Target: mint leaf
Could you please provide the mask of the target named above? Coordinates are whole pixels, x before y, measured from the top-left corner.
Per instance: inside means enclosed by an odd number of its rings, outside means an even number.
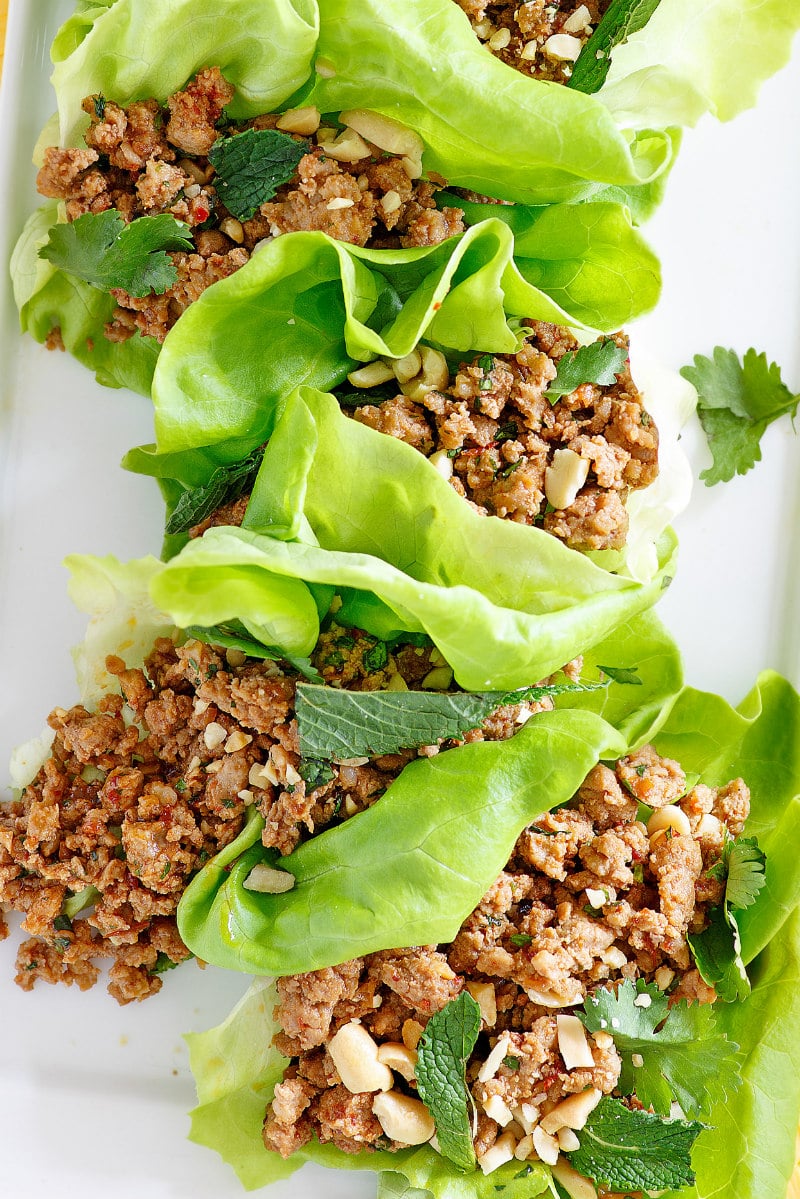
[[[737,921],[731,909],[742,910],[752,905],[765,884],[766,858],[755,837],[727,841],[719,860],[709,872],[715,877],[725,877],[727,881],[722,904],[710,910],[708,927],[700,934],[687,938],[702,979],[716,988],[718,996],[727,1003],[745,999],[750,993],[751,987],[741,955],[741,940]]]
[[[285,661],[306,678],[316,680],[321,678],[309,658],[297,657],[288,655],[278,647],[264,645],[250,636],[238,621],[233,621],[210,627],[193,625],[184,630],[187,636],[211,645],[240,650],[248,656],[253,658]]]
[[[661,0],[612,0],[611,4],[595,30],[584,46],[575,64],[567,86],[588,94],[598,91],[606,80],[611,63],[611,52],[616,46],[624,43],[630,35],[645,27]]]
[[[402,748],[412,748],[449,738],[459,738],[468,731],[479,726],[493,712],[503,705],[534,701],[568,692],[597,690],[609,685],[609,679],[593,683],[545,684],[510,693],[492,692],[487,693],[416,691],[351,691],[330,687],[298,685],[296,707],[301,753],[303,757],[343,759],[395,752]]]
[[[718,347],[714,349],[712,359],[697,354],[693,365],[682,368],[681,373],[698,391],[698,415],[706,435],[713,459],[712,466],[703,471],[700,476],[708,486],[732,479],[735,474],[746,474],[761,458],[760,440],[769,425],[785,414],[795,417],[800,395],[792,394],[782,379],[780,369],[775,363],[768,363],[766,355],[750,348],[741,362],[734,350]]]
[[[674,1098],[688,1116],[704,1112],[740,1085],[737,1057],[738,1047],[716,1030],[713,1008],[709,1005],[692,1004],[682,1001],[670,1007],[667,997],[654,985],[626,980],[615,992],[603,987],[587,997],[580,1017],[590,1032],[607,1031],[613,1038],[622,1059],[622,1068],[618,1088],[623,1095],[635,1094],[643,1105],[664,1116],[668,1115]],[[633,1054],[642,1059],[642,1065],[633,1065]]]
[[[580,1135],[580,1148],[569,1154],[569,1160],[580,1173],[592,1179],[599,1185],[615,1191],[646,1191],[679,1190],[694,1183],[695,1176],[691,1166],[691,1151],[695,1140],[705,1126],[699,1122],[664,1118],[644,1110],[630,1110],[619,1099],[604,1098],[593,1111]]]
[[[166,534],[176,534],[184,532],[202,521],[224,503],[233,501],[251,488],[259,469],[263,455],[263,448],[258,448],[245,458],[237,462],[218,467],[206,483],[184,491],[174,508],[165,526]]]
[[[166,251],[187,251],[193,248],[188,226],[168,214],[139,218],[127,224],[117,210],[110,209],[98,214],[87,213],[68,224],[59,224],[51,228],[48,241],[39,251],[39,256],[51,262],[55,266],[102,290],[123,289],[132,296],[141,297],[153,292],[160,295],[174,284],[177,278],[177,271]]]
[[[601,385],[612,385],[616,380],[616,376],[623,368],[628,358],[627,348],[617,346],[612,338],[602,338],[597,341],[573,351],[568,351],[558,360],[556,377],[550,384],[544,394],[553,404],[562,396],[572,393],[576,388],[585,383],[593,383]]]
[[[308,143],[275,129],[249,130],[231,137],[218,140],[212,147],[208,156],[216,171],[215,187],[218,195],[229,211],[240,220],[249,220],[262,204],[273,198],[278,188],[291,179],[301,159],[308,151]]]
[[[465,1082],[466,1063],[476,1043],[481,1023],[480,1006],[467,991],[463,991],[458,997],[432,1016],[419,1043],[416,1073],[419,1095],[434,1119],[441,1152],[463,1170],[475,1168],[475,1159],[472,1136],[471,1101]]]

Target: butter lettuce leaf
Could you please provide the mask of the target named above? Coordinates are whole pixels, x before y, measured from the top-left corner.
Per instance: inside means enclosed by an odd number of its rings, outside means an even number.
[[[593,713],[563,710],[533,717],[511,741],[473,743],[408,765],[375,806],[306,842],[276,864],[296,876],[295,887],[279,896],[248,891],[242,884],[258,861],[276,862],[274,851],[264,850],[260,840],[263,819],[254,811],[239,838],[203,867],[183,894],[178,913],[179,930],[186,945],[205,961],[233,970],[278,975],[317,969],[379,949],[452,940],[460,925],[505,864],[519,832],[540,813],[571,797],[597,758],[618,755],[625,747],[624,737]]]
[[[800,1046],[794,1032],[800,1019],[800,911],[797,906],[798,862],[796,816],[800,786],[798,770],[798,696],[779,675],[765,674],[737,711],[719,697],[686,688],[655,741],[661,752],[676,755],[685,767],[713,784],[722,784],[740,771],[752,786],[753,806],[746,832],[757,832],[772,861],[776,842],[785,842],[782,869],[785,892],[796,895],[788,912],[782,900],[774,911],[764,893],[741,916],[744,922],[765,906],[768,912],[751,966],[752,992],[744,1002],[714,1006],[702,1015],[710,1033],[740,1046],[740,1086],[736,1091],[713,1095],[691,1158],[697,1182],[669,1199],[736,1199],[758,1195],[760,1199],[784,1199],[794,1163],[795,1135],[800,1108]],[[246,1144],[227,1134],[230,1128],[244,1129],[242,1092],[254,1082],[245,1058],[253,1044],[265,1045],[271,1036],[271,997],[261,1007],[256,1025],[250,1022],[232,1057],[213,1051],[218,1030],[211,1030],[206,1061],[193,1062],[201,1093],[201,1106],[193,1113],[193,1139],[218,1151],[250,1186],[262,1185],[308,1159],[338,1167],[387,1171],[379,1181],[379,1193],[387,1199],[420,1199],[419,1190],[443,1199],[492,1199],[496,1185],[505,1185],[513,1199],[543,1192],[548,1171],[537,1163],[526,1178],[519,1178],[519,1163],[487,1177],[461,1174],[427,1148],[396,1154],[367,1154],[350,1158],[316,1145],[308,1146],[289,1163],[263,1150],[260,1134],[264,1100],[252,1105]],[[205,1078],[218,1079],[219,1066],[208,1064],[224,1057],[233,1077],[205,1095]],[[275,1075],[266,1069],[264,1078],[267,1088]],[[241,1071],[242,1088],[236,1089],[236,1070]],[[470,845],[463,846],[464,858],[472,857]],[[341,905],[346,908],[350,897],[342,894]]]
[[[668,532],[658,542],[659,564],[655,577],[643,583],[604,569],[538,529],[475,514],[417,450],[346,418],[333,397],[305,389],[291,398],[267,447],[242,528],[213,528],[177,553],[153,583],[155,600],[182,627],[240,618],[248,627],[273,609],[290,582],[333,585],[343,599],[339,619],[387,640],[406,632],[427,632],[454,670],[456,680],[467,690],[514,690],[539,681],[609,635],[619,625],[653,605],[673,570],[674,539]],[[308,655],[319,632],[308,607],[285,608],[285,620],[280,637],[272,631],[268,644],[283,644],[292,654]],[[610,665],[631,666],[632,662],[606,659]]]

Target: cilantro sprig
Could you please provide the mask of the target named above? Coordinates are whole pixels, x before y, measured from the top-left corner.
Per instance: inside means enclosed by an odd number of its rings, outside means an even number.
[[[727,1002],[746,999],[752,989],[741,955],[741,941],[738,922],[733,910],[744,910],[752,905],[765,884],[766,857],[754,837],[727,841],[719,860],[709,871],[710,876],[727,880],[722,903],[710,911],[708,927],[700,934],[687,938],[698,969],[705,982],[714,987],[720,999]]]
[[[749,349],[741,361],[734,350],[717,346],[711,358],[700,355],[695,356],[693,365],[685,366],[680,372],[698,391],[698,414],[712,454],[712,465],[700,474],[707,486],[732,479],[737,474],[746,474],[762,457],[760,443],[765,430],[783,415],[796,416],[800,394],[793,394],[782,380],[780,368],[754,349]]]
[[[480,1030],[481,1016],[479,1004],[466,990],[432,1016],[419,1043],[416,1076],[419,1096],[434,1118],[439,1146],[442,1154],[463,1170],[474,1169],[476,1162],[472,1137],[472,1102],[466,1086],[466,1063],[475,1045]]]
[[[308,151],[308,143],[275,129],[249,130],[219,140],[212,146],[208,157],[216,172],[214,185],[221,200],[232,214],[240,220],[249,220],[261,205],[273,198],[278,188],[290,180],[302,158]]]
[[[567,83],[568,87],[590,94],[598,91],[606,80],[611,63],[611,52],[617,46],[626,42],[629,36],[645,27],[659,5],[660,0],[613,0],[594,32],[583,47]]]
[[[569,394],[585,383],[594,383],[600,385],[611,385],[616,381],[616,377],[622,370],[628,358],[627,348],[617,346],[612,338],[601,338],[593,343],[565,353],[558,361],[556,377],[550,384],[544,394],[553,403],[563,396]]]
[[[189,251],[193,248],[188,225],[167,214],[139,218],[127,224],[117,210],[109,209],[103,212],[84,214],[71,223],[55,225],[50,231],[48,242],[39,249],[39,256],[49,261],[55,266],[101,290],[123,289],[135,298],[151,293],[162,294],[177,281],[177,270],[167,251]]]
[[[665,1117],[675,1099],[685,1114],[691,1116],[702,1114],[741,1084],[737,1056],[739,1047],[717,1030],[712,1005],[691,1004],[682,1001],[670,1006],[667,998],[655,985],[627,980],[615,991],[603,987],[587,997],[580,1017],[590,1032],[607,1031],[613,1038],[623,1062],[618,1087],[623,1095],[635,1095],[644,1106]]]

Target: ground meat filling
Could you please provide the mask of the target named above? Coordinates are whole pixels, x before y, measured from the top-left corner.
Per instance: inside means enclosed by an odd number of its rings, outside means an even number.
[[[183,311],[209,286],[240,269],[259,246],[288,231],[319,230],[342,242],[386,248],[434,245],[465,230],[460,209],[436,207],[434,196],[446,182],[438,176],[421,177],[421,166],[407,157],[388,153],[360,137],[337,142],[338,129],[322,126],[314,110],[300,109],[302,132],[293,131],[291,114],[269,114],[233,125],[223,115],[235,92],[217,67],[208,67],[162,105],[150,98],[123,108],[100,95],[87,97],[82,104],[90,119],[85,148],[47,148],[37,182],[39,193],[65,202],[67,220],[115,207],[126,221],[167,212],[188,224],[194,233],[195,251],[170,254],[179,278],[165,293],[137,298],[120,289],[112,290],[118,306],[105,332],[109,339],[122,342],[138,331],[161,342]],[[277,127],[298,140],[311,140],[294,176],[248,220],[240,221],[228,211],[218,195],[208,154],[216,141],[251,127],[261,129]]]
[[[178,648],[168,639],[159,639],[142,669],[129,669],[117,656],[107,659],[107,670],[119,680],[121,695],[107,696],[92,714],[81,706],[51,712],[49,723],[55,734],[51,755],[19,799],[0,805],[0,904],[25,913],[23,929],[32,935],[18,950],[16,982],[29,991],[37,978],[89,988],[99,979],[98,959],[111,958],[109,991],[121,1004],[144,998],[161,989],[161,971],[189,956],[176,928],[176,907],[192,874],[241,832],[248,808],[255,805],[264,817],[263,843],[288,854],[304,836],[373,805],[412,757],[433,755],[458,743],[451,741],[378,757],[331,764],[324,783],[303,780],[294,707],[297,676],[273,661],[252,661],[237,651],[222,651],[193,640]],[[449,688],[453,676],[436,649],[403,645],[391,651],[369,634],[332,625],[320,638],[313,661],[327,684],[356,690]],[[534,712],[552,707],[550,699],[535,704],[502,706],[464,740],[500,740],[512,736]],[[8,934],[0,919],[0,936]]]
[[[491,53],[513,68],[535,78],[565,84],[571,76],[574,64],[585,44],[609,6],[611,0],[563,0],[559,3],[548,3],[544,0],[529,0],[523,3],[502,1],[488,4],[483,0],[454,0],[468,17],[476,35]]]
[[[409,1143],[393,1135],[384,1094],[414,1099],[416,1048],[427,1021],[466,987],[482,1007],[482,1031],[466,1073],[478,1114],[475,1148],[478,1160],[511,1128],[519,1160],[535,1160],[533,1128],[566,1097],[593,1088],[598,1097],[615,1091],[622,1063],[609,1031],[587,1037],[592,1064],[569,1069],[559,1049],[558,1016],[561,1008],[570,1010],[594,989],[640,978],[677,997],[712,1003],[717,996],[692,966],[686,935],[704,929],[709,905],[720,903],[723,884],[707,877],[727,838],[738,834],[749,811],[749,791],[740,778],[717,790],[699,784],[686,794],[686,779],[679,765],[647,747],[609,767],[600,764],[591,771],[569,805],[543,815],[520,835],[508,864],[450,944],[375,953],[325,970],[279,979],[276,1047],[292,1060],[266,1113],[264,1144],[286,1157],[314,1137],[352,1153],[378,1148],[401,1149]],[[356,1022],[367,1057],[380,1045],[379,1060],[390,1065],[390,1077],[354,1084],[341,1058],[339,1032]],[[637,818],[639,796],[646,793],[654,811],[647,826]]]
[[[544,393],[556,375],[559,358],[579,345],[568,329],[541,322],[531,322],[531,333],[517,355],[482,354],[462,364],[453,376],[439,353],[440,376],[435,387],[425,385],[425,366],[419,375],[401,384],[405,393],[360,404],[352,410],[355,420],[402,440],[430,458],[452,485],[478,512],[539,526],[578,550],[620,549],[625,543],[629,524],[625,501],[630,491],[648,486],[658,475],[658,432],[626,365],[612,385],[584,384],[552,405]],[[576,476],[568,487],[556,468],[556,454],[565,450]],[[614,337],[619,347],[629,345],[623,333]],[[435,352],[428,351],[428,371]]]

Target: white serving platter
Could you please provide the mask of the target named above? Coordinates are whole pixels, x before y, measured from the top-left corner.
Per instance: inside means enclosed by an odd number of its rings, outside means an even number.
[[[13,984],[16,934],[0,947],[0,1194],[31,1199],[52,1191],[64,1199],[234,1199],[243,1193],[235,1176],[215,1155],[186,1141],[193,1090],[182,1033],[202,1029],[222,1019],[248,984],[245,977],[189,965],[169,975],[159,997],[121,1010],[100,987],[86,994],[43,986],[26,995]],[[162,505],[152,482],[121,472],[116,463],[130,446],[151,440],[150,404],[138,395],[100,388],[78,363],[20,336],[7,280],[0,292],[0,468],[3,486],[0,531],[0,773],[4,787],[10,749],[40,731],[51,708],[77,698],[68,648],[82,638],[83,618],[69,605],[62,559],[68,552],[114,553],[123,559],[159,550]],[[675,369],[720,343],[742,352],[752,344],[782,365],[786,382],[800,391],[800,144],[795,133],[800,110],[800,51],[789,68],[765,86],[757,108],[726,127],[708,119],[687,136],[662,209],[648,228],[662,259],[665,285],[660,308],[634,329],[635,348]],[[697,484],[691,508],[677,523],[682,545],[680,571],[660,610],[684,651],[689,681],[738,701],[767,665],[800,684],[800,443],[786,419],[768,431],[763,460],[750,475],[710,490]],[[47,53],[54,31],[73,6],[64,2],[12,0],[0,116],[0,244],[5,262],[25,216],[36,204],[29,151],[53,106]],[[374,1194],[374,1178],[309,1168],[271,1191],[273,1199],[363,1199]],[[697,475],[708,454],[694,425],[684,437]]]

